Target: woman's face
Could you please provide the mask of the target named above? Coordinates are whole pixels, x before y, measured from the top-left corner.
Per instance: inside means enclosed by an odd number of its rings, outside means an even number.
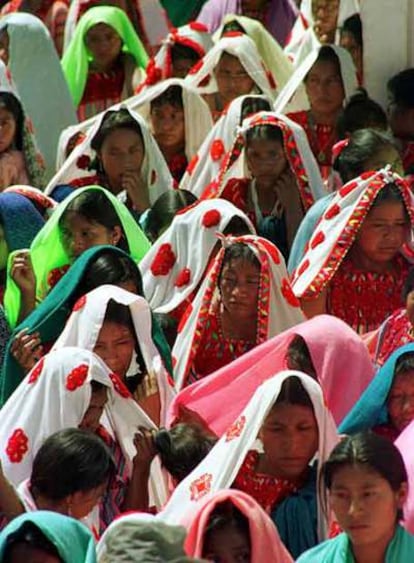
[[[257,316],[257,304],[260,281],[260,269],[253,263],[247,260],[241,258],[237,258],[224,263],[221,275],[219,285],[220,292],[224,308],[230,315],[236,319],[242,319],[246,322],[250,319],[255,321]]]
[[[312,111],[318,114],[329,116],[335,115],[341,110],[345,95],[342,78],[337,67],[333,62],[327,61],[319,61],[314,64],[308,74],[305,81],[306,89]]]
[[[252,91],[255,84],[254,82],[243,66],[238,58],[227,53],[223,53],[218,64],[214,72],[219,93],[222,98],[224,106],[228,104],[237,97],[248,94]]]
[[[107,387],[103,387],[92,391],[89,405],[85,413],[83,418],[78,427],[83,430],[88,430],[95,433],[99,426],[100,422],[105,406],[107,402]]]
[[[388,396],[387,404],[390,420],[393,426],[401,433],[414,419],[414,370],[411,371],[404,372],[394,377],[393,383]]]
[[[14,142],[17,128],[16,123],[14,116],[10,111],[3,107],[0,107],[0,153],[4,152],[12,146]]]
[[[65,215],[60,231],[61,241],[66,253],[73,260],[80,256],[83,252],[92,247],[99,245],[111,245],[116,246],[120,241],[122,234],[120,226],[116,226],[111,230],[99,223],[87,219],[75,211],[68,211]]]
[[[321,43],[333,43],[337,24],[339,5],[339,0],[312,0],[312,9],[314,20],[314,28]]]
[[[229,525],[223,528],[213,531],[208,540],[203,547],[203,558],[216,563],[250,563],[251,559],[251,552],[249,539],[234,525]]]
[[[274,406],[265,420],[259,435],[262,442],[267,463],[273,470],[273,474],[277,477],[294,481],[300,479],[308,467],[318,448],[319,434],[317,422],[313,410],[305,406],[281,403]]]
[[[117,323],[105,321],[102,326],[93,350],[106,364],[112,371],[122,378],[125,378],[127,372],[131,362],[132,357],[135,351],[135,340],[130,328]]]
[[[62,560],[60,558],[48,553],[42,549],[30,545],[25,543],[20,543],[10,548],[10,554],[7,560],[11,563],[62,563]]]
[[[151,110],[151,122],[153,134],[162,152],[170,150],[170,151],[179,150],[185,147],[185,118],[183,109],[169,104],[164,104],[160,106],[154,106]]]
[[[93,26],[86,34],[85,43],[93,58],[94,63],[98,69],[104,70],[110,68],[114,63],[121,52],[122,44],[122,40],[116,31],[110,26],[104,23],[100,23]]]
[[[287,165],[287,161],[282,143],[278,141],[274,140],[255,139],[248,142],[246,153],[247,164],[252,176],[259,182],[261,181],[267,183],[270,181],[276,181],[283,172]]]
[[[336,470],[333,477],[331,489],[329,493],[330,503],[340,527],[349,535],[352,545],[356,548],[367,548],[372,545],[374,549],[377,543],[382,544],[387,536],[391,540],[396,526],[398,510],[402,507],[406,497],[407,487],[404,483],[397,492],[393,490],[387,480],[374,470],[361,464],[343,466]]]
[[[123,177],[132,175],[139,176],[141,173],[141,169],[145,154],[143,143],[138,133],[132,129],[124,128],[117,128],[112,131],[106,136],[98,155],[101,161],[104,172],[108,180],[110,187],[117,193],[123,189]]]
[[[107,482],[106,482],[99,486],[87,491],[78,491],[71,495],[70,502],[70,516],[76,519],[81,519],[86,517],[101,500],[107,489]]]

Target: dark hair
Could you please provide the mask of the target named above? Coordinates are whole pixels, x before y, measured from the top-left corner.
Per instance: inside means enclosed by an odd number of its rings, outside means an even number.
[[[263,125],[257,125],[249,129],[246,133],[246,145],[248,145],[251,141],[256,140],[264,140],[275,141],[279,142],[283,147],[284,145],[283,134],[281,128],[268,124]]]
[[[38,451],[34,459],[31,476],[31,487],[34,495],[41,495],[54,501],[58,501],[73,493],[80,491],[84,492],[92,490],[106,482],[114,471],[115,467],[111,453],[101,438],[91,432],[75,428],[69,428],[55,433],[48,437]]]
[[[200,54],[194,49],[188,46],[178,43],[176,43],[171,46],[171,51],[170,49],[172,63],[175,64],[179,60],[183,59],[192,61],[195,64],[202,58]]]
[[[386,113],[383,109],[377,102],[370,98],[365,90],[361,88],[356,93],[351,96],[339,115],[336,124],[336,129],[338,138],[343,139],[348,135],[360,129],[364,129],[368,128],[386,131],[388,124]]]
[[[122,236],[117,246],[126,252],[129,252],[129,246],[123,229],[122,222],[113,205],[103,190],[87,189],[76,197],[69,203],[59,219],[59,225],[61,229],[64,226],[67,215],[71,212],[79,214],[88,221],[97,223],[104,226],[107,230],[112,230],[117,226],[121,228]]]
[[[308,375],[316,380],[318,380],[317,374],[311,356],[309,349],[303,337],[297,334],[293,338],[288,347],[286,354],[286,358],[287,368],[290,369],[300,371]]]
[[[228,223],[224,229],[223,232],[224,235],[240,236],[252,234],[250,229],[244,218],[237,216],[233,216]]]
[[[224,24],[222,32],[221,37],[225,36],[227,33],[232,32],[240,32],[244,34],[246,33],[246,31],[243,27],[240,22],[235,19]]]
[[[348,144],[341,152],[334,162],[334,168],[339,174],[343,182],[345,183],[362,174],[368,161],[384,148],[391,147],[398,151],[398,147],[393,139],[388,133],[372,129],[361,129],[354,132],[351,136]]]
[[[263,111],[270,111],[272,110],[270,102],[262,97],[258,97],[248,96],[242,101],[240,120],[240,126],[244,119],[256,113]]]
[[[317,57],[313,66],[320,62],[325,63],[325,62],[334,64],[338,75],[342,76],[341,70],[340,61],[337,55],[332,47],[328,45],[323,45],[320,49]],[[305,77],[304,81],[306,84],[307,78],[308,80],[309,73]],[[311,68],[309,72],[313,69]]]
[[[225,250],[218,280],[220,286],[222,272],[225,265],[234,260],[240,259],[251,263],[255,265],[260,271],[261,265],[257,257],[251,248],[246,244],[242,242],[237,242],[232,244],[228,247]]]
[[[2,563],[10,563],[13,559],[13,552],[14,548],[20,545],[25,545],[42,551],[48,555],[53,556],[63,563],[64,563],[56,546],[45,535],[38,527],[36,524],[30,521],[26,521],[16,530],[7,537],[2,558]]]
[[[299,377],[295,376],[291,376],[286,378],[281,387],[280,392],[274,404],[274,406],[282,404],[296,405],[310,408],[314,411],[313,404],[308,394]]]
[[[405,302],[410,292],[411,293],[414,289],[414,267],[411,267],[409,270],[403,286],[402,295],[402,300]]]
[[[409,372],[414,371],[414,352],[406,352],[399,357],[396,363],[394,373],[394,377]]]
[[[388,81],[387,86],[388,92],[392,95],[393,101],[399,108],[404,110],[414,108],[414,68],[410,68],[400,72],[395,75]]]
[[[24,118],[24,114],[22,106],[20,102],[13,93],[6,92],[0,92],[0,107],[6,110],[12,114],[16,124],[16,131],[14,141],[14,147],[18,150],[23,150],[23,140]]]
[[[372,205],[371,210],[379,206],[384,203],[391,202],[398,202],[403,205],[405,218],[409,221],[409,216],[407,208],[401,192],[397,185],[394,183],[388,183],[384,188],[379,191]]]
[[[207,553],[207,544],[211,541],[213,533],[230,528],[234,528],[248,539],[249,545],[251,544],[250,528],[248,518],[229,500],[227,500],[218,504],[212,512],[207,523],[203,540],[203,545],[202,556]]]
[[[98,153],[102,148],[104,142],[110,133],[117,129],[125,129],[134,131],[139,136],[143,146],[144,144],[142,132],[140,127],[136,120],[131,115],[127,109],[123,108],[116,111],[107,111],[100,127],[91,142],[91,148]]]
[[[359,46],[363,49],[363,33],[362,22],[361,18],[359,14],[354,14],[344,20],[341,30],[341,34],[345,32],[352,35]]]
[[[161,429],[155,434],[154,441],[156,450],[160,457],[162,465],[178,482],[182,481],[206,456],[217,441],[216,437],[206,433],[202,427],[195,424],[181,423],[174,426],[170,430]]]
[[[186,190],[176,189],[178,190],[168,190],[160,195],[151,207],[148,213],[148,219],[146,227],[146,233],[152,240],[156,240],[162,231],[170,225],[175,215],[178,211],[187,207],[197,201],[197,197],[192,193]]]
[[[170,105],[176,108],[183,110],[184,108],[183,101],[182,90],[181,86],[177,85],[173,85],[169,87],[157,97],[150,102],[151,110],[156,107],[160,107],[164,105]]]

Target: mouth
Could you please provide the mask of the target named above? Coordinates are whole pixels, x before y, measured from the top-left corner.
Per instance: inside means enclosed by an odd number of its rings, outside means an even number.
[[[353,524],[347,527],[350,532],[356,531],[360,531],[365,530],[370,527],[369,526],[364,524]]]

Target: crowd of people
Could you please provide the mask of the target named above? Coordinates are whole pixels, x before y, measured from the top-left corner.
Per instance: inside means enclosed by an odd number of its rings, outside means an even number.
[[[366,56],[364,0],[11,0],[1,3],[0,40],[0,562],[8,563],[214,562],[219,563],[413,563],[414,554],[414,67],[387,76],[388,105],[371,94],[372,69]]]

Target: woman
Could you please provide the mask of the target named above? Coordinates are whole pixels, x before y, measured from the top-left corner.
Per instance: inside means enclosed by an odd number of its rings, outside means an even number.
[[[304,311],[309,317],[326,312],[339,317],[361,334],[374,330],[394,311],[401,306],[401,291],[408,273],[409,262],[402,253],[405,243],[409,242],[412,225],[411,213],[412,195],[406,183],[396,174],[386,168],[375,172],[367,172],[342,187],[332,200],[310,241],[307,251],[292,276],[292,284],[295,295],[300,298]]]
[[[283,258],[277,248],[265,239],[249,235],[239,237],[222,238],[222,247],[210,267],[208,273],[193,302],[186,310],[178,328],[178,336],[173,349],[173,364],[175,361],[175,374],[176,386],[178,390],[228,364],[271,337],[301,322],[304,318],[298,302],[293,296],[287,276]]]
[[[177,189],[165,192],[158,198],[148,211],[146,216],[141,223],[145,233],[151,242],[153,243],[168,229],[177,213],[194,204],[198,201],[195,195],[186,190]]]
[[[204,191],[202,198],[220,197],[229,200],[246,213],[255,225],[259,235],[271,240],[287,258],[295,234],[306,210],[323,194],[321,177],[306,140],[303,130],[286,118],[280,117],[273,113],[260,112],[245,120],[242,125],[232,147],[227,154],[216,178]]]
[[[414,418],[414,344],[408,344],[397,349],[379,370],[367,388],[340,425],[340,431],[346,434],[353,434],[360,431],[371,430],[395,442],[399,435],[411,422]]]
[[[62,66],[72,98],[77,110],[80,121],[84,120],[131,96],[134,90],[134,86],[139,83],[140,77],[134,78],[137,69],[145,68],[148,58],[144,48],[124,10],[110,6],[99,6],[88,10],[80,19],[73,37],[62,59]]]
[[[399,523],[408,490],[408,477],[402,456],[394,445],[385,439],[370,433],[362,433],[343,439],[333,451],[323,467],[322,475],[324,485],[329,493],[331,507],[343,532],[334,539],[329,540],[305,553],[297,561],[304,563],[320,561],[340,563],[352,560],[359,561],[375,561],[408,563],[411,559],[414,547],[414,537],[404,530]]]
[[[188,477],[178,485],[161,515],[161,519],[166,522],[179,522],[193,514],[195,505],[207,495],[232,486],[239,489],[240,478],[248,476],[247,465],[240,471],[247,458],[251,461],[252,456],[260,458],[259,474],[255,478],[255,471],[249,473],[256,490],[276,524],[282,541],[294,557],[327,536],[326,519],[317,498],[317,482],[321,467],[338,439],[333,420],[325,405],[321,389],[315,381],[300,372],[288,371],[279,373],[261,385],[242,412],[206,457]],[[286,391],[293,386],[301,391],[295,398]],[[309,465],[317,453],[318,466]],[[262,440],[263,448],[254,443],[258,437]],[[294,455],[291,450],[294,441],[298,447]],[[296,456],[296,463],[283,460]],[[267,460],[268,465],[262,468],[262,463]],[[264,452],[261,456],[257,448]]]
[[[18,12],[1,18],[0,25],[0,43],[3,47],[2,60],[10,70],[19,93],[25,111],[32,121],[37,142],[40,150],[45,160],[47,181],[55,174],[56,148],[61,131],[67,127],[77,122],[76,112],[69,91],[53,42],[44,24],[36,17],[30,14]],[[37,88],[33,90],[33,74],[36,75]]]

